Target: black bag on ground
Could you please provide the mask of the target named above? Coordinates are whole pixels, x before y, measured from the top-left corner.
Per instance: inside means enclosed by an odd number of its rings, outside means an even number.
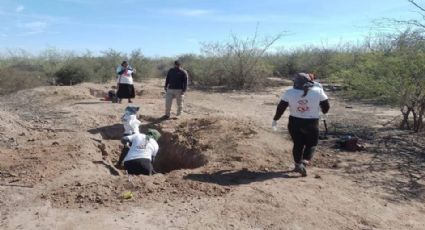
[[[338,141],[337,139],[337,147],[348,151],[357,151],[364,150],[365,147],[359,143],[359,138],[347,135],[347,136],[340,137]]]
[[[112,102],[113,103],[118,103],[119,98],[118,100],[118,98],[115,90],[112,90],[108,91],[108,97]]]

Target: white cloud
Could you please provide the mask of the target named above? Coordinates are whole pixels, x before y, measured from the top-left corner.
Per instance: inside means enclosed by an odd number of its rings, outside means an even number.
[[[21,12],[26,8],[22,5],[20,5],[16,7],[16,12],[20,13]]]
[[[170,9],[160,10],[161,13],[175,15],[179,16],[194,17],[198,17],[210,15],[213,13],[212,11],[204,9],[186,9],[182,8],[180,9]]]
[[[43,21],[35,21],[31,22],[23,23],[19,23],[18,22],[17,27],[21,28],[25,30],[24,34],[26,35],[30,35],[35,34],[42,33],[47,29],[48,25],[48,23]]]

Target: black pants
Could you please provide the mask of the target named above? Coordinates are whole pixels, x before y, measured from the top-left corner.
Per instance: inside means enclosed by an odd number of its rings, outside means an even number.
[[[318,143],[319,131],[319,119],[306,119],[298,118],[290,116],[289,118],[288,129],[294,143],[293,148],[293,155],[295,163],[300,163],[304,160],[311,160],[314,154],[315,147]]]
[[[126,161],[124,162],[124,166],[128,173],[131,174],[138,175],[142,174],[147,175],[151,175],[154,173],[153,166],[151,160],[147,159],[133,159],[135,160]]]
[[[134,85],[130,84],[121,84],[121,82],[118,86],[117,97],[121,99],[124,98],[129,98],[127,99],[135,98],[135,92]]]

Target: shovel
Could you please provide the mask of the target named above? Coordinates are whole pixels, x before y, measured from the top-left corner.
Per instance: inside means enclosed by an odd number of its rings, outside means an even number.
[[[327,116],[324,114],[323,113],[321,117],[325,128],[325,132],[324,135],[319,135],[319,139],[324,140],[324,139],[328,139],[328,131],[327,120]]]

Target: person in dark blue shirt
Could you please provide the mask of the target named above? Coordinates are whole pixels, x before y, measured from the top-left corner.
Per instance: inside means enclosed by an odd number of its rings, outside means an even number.
[[[166,119],[170,118],[171,113],[171,109],[173,98],[176,98],[177,104],[177,116],[181,115],[182,109],[183,111],[183,106],[184,96],[187,89],[188,79],[188,75],[187,71],[182,68],[180,61],[174,61],[174,67],[169,70],[166,79],[164,89],[166,92],[166,103],[165,114],[162,118]]]

